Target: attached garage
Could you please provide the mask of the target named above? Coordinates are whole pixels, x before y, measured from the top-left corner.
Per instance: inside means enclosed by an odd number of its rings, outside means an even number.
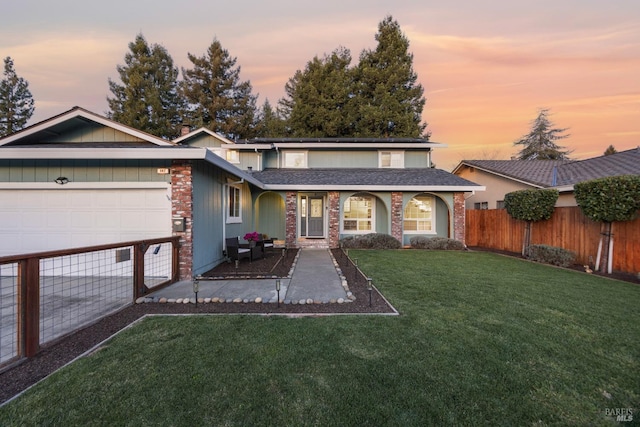
[[[151,238],[171,236],[171,203],[170,184],[162,182],[112,183],[69,183],[64,186],[52,183],[0,185],[0,256],[95,245]]]

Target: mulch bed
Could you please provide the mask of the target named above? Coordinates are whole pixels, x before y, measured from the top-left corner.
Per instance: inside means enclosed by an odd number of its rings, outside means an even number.
[[[374,288],[371,294],[371,307],[369,303],[369,292],[366,287],[366,281],[341,250],[332,250],[333,254],[343,273],[347,277],[350,291],[356,296],[355,301],[339,304],[308,304],[302,305],[278,304],[238,303],[225,303],[193,304],[160,304],[152,303],[131,305],[87,327],[43,348],[37,356],[26,360],[0,373],[0,404],[6,401],[87,351],[146,314],[200,314],[215,313],[254,314],[258,313],[271,314],[329,314],[333,313],[358,314],[391,314],[396,312]],[[284,258],[278,253],[270,254],[263,259],[250,262],[242,260],[237,272],[242,276],[254,277],[268,275],[286,277],[298,250],[287,250]],[[232,276],[236,274],[235,263],[224,263],[204,275],[209,276]]]
[[[592,274],[600,277],[619,280],[637,284],[640,284],[640,273],[637,275],[618,271],[614,271],[610,274],[600,271],[594,271],[587,273],[584,265],[578,264],[574,264],[566,269],[582,272],[586,274]],[[495,249],[476,247],[469,247],[470,250],[495,253],[507,256],[522,259],[526,259],[519,253],[510,252]]]

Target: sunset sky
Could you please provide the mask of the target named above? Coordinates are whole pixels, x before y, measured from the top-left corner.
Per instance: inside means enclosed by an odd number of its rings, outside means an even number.
[[[376,48],[377,25],[389,13],[397,21],[410,41],[415,70],[428,98],[423,114],[434,141],[449,145],[433,154],[438,167],[450,171],[461,159],[508,159],[517,152],[512,142],[525,134],[540,108],[549,108],[556,126],[569,129],[570,137],[559,142],[571,150],[577,160],[601,155],[611,143],[619,151],[640,146],[640,3],[636,0],[542,0],[526,2],[499,0],[452,0],[442,2],[420,0],[364,1],[238,0],[234,2],[186,0],[180,2],[159,0],[113,0],[102,2],[71,0],[24,0],[4,4],[0,29],[0,58],[12,57],[17,74],[28,81],[37,109],[29,124],[34,124],[78,105],[101,115],[107,112],[108,78],[117,79],[116,65],[123,64],[128,45],[141,32],[150,44],[164,45],[178,67],[191,68],[187,53],[202,56],[215,37],[239,62],[242,80],[250,80],[260,105],[268,98],[273,106],[283,96],[286,81],[316,55],[321,56],[341,46],[350,49],[356,65],[361,50]]]

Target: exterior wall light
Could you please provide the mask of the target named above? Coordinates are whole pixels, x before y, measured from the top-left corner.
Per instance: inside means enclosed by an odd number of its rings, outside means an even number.
[[[371,277],[367,277],[367,289],[369,293],[369,305],[371,308],[372,304],[372,290],[373,286],[372,283],[372,279]]]
[[[55,179],[54,182],[60,185],[63,185],[68,183],[69,181],[70,180],[66,177],[59,177]]]

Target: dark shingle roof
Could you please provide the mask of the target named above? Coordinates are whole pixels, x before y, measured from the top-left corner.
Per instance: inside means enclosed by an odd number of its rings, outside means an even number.
[[[554,169],[569,162],[560,160],[464,160],[464,164],[502,175],[540,187],[552,186]]]
[[[430,168],[386,169],[375,168],[371,169],[353,169],[344,168],[340,169],[268,169],[252,173],[252,176],[267,185],[290,186],[311,186],[315,185],[322,186],[406,186],[479,186],[479,185],[442,170]]]
[[[546,160],[464,160],[462,164],[495,173],[539,187],[550,187],[570,185],[589,180],[610,176],[626,175],[631,174],[640,175],[640,148],[636,148],[609,155],[578,161]]]
[[[614,154],[573,162],[558,168],[558,172],[556,185],[572,185],[581,182],[604,177],[624,175],[640,175],[640,147],[633,149],[619,152]]]

